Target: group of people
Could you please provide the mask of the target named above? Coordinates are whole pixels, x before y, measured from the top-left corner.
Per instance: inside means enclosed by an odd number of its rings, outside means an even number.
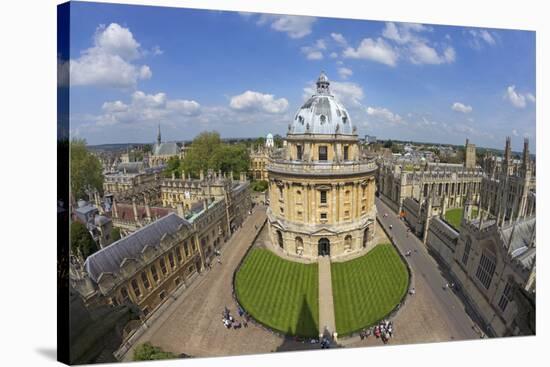
[[[227,329],[239,329],[242,327],[247,328],[248,326],[249,317],[239,306],[238,310],[238,313],[241,318],[243,318],[242,323],[232,316],[229,309],[226,307],[224,307],[224,311],[222,313],[222,321],[224,325]]]
[[[384,344],[388,344],[389,338],[393,337],[393,321],[383,320],[377,326],[371,327],[367,329],[363,329],[360,333],[360,339],[363,340],[367,339],[370,335],[374,335],[376,338],[380,338]]]

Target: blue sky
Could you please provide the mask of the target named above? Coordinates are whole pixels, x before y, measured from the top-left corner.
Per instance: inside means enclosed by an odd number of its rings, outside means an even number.
[[[59,67],[70,67],[71,133],[93,144],[155,141],[157,125],[161,125],[163,140],[189,140],[203,130],[218,130],[223,137],[246,137],[265,136],[268,132],[284,135],[295,112],[312,90],[313,83],[322,69],[329,77],[333,93],[348,109],[360,135],[368,134],[383,138],[462,144],[467,137],[478,146],[502,148],[507,135],[511,136],[514,150],[521,150],[523,137],[529,137],[535,152],[535,32],[324,18],[196,10],[176,8],[73,2],[71,9],[71,60]]]

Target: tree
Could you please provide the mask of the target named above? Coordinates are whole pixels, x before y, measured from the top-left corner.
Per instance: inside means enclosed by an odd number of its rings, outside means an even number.
[[[121,228],[113,227],[111,231],[111,237],[113,242],[117,241],[121,238],[120,229]]]
[[[98,249],[97,245],[93,239],[85,225],[79,222],[73,221],[70,228],[70,240],[71,250],[73,254],[77,254],[81,256],[85,260],[89,256],[97,251]]]
[[[150,153],[152,150],[152,146],[150,144],[146,144],[142,146],[142,149],[144,153]]]
[[[254,140],[253,145],[255,147],[261,147],[265,146],[266,139],[263,137],[258,137],[258,138]]]
[[[198,177],[201,170],[204,172],[210,169],[216,171],[221,170],[225,172],[233,171],[235,178],[238,178],[239,172],[247,172],[249,165],[249,153],[245,144],[228,144],[222,142],[219,133],[215,132],[203,132],[197,136],[189,147],[183,159],[180,163],[180,173],[182,169],[193,177]]]
[[[164,177],[170,178],[172,175],[172,173],[175,173],[177,177],[181,178],[182,163],[179,157],[170,157],[167,163],[166,167],[163,172]]]
[[[274,137],[274,144],[275,148],[279,148],[283,147],[283,139],[281,135],[277,134]]]
[[[147,342],[137,346],[134,351],[133,360],[136,361],[160,360],[167,359],[173,359],[178,357],[175,354],[163,351],[161,348],[154,346]]]
[[[268,187],[268,182],[264,180],[260,180],[258,181],[254,181],[251,186],[254,191],[260,192],[264,192]]]
[[[102,166],[98,158],[89,152],[86,147],[86,141],[82,139],[73,139],[70,144],[70,169],[71,191],[73,199],[77,200],[88,196],[87,190],[94,189],[101,193],[103,190],[103,179]]]

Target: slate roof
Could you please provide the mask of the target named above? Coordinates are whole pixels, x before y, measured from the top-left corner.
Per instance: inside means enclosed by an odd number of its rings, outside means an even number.
[[[510,254],[511,258],[518,261],[526,267],[530,267],[532,260],[534,262],[536,250],[535,245],[531,246],[531,242],[535,240],[536,232],[536,218],[532,217],[504,227],[501,231],[503,239],[504,239],[506,248]]]
[[[155,144],[153,152],[153,155],[157,156],[162,155],[178,155],[180,150],[176,142],[167,142],[159,144]]]
[[[96,283],[101,273],[118,273],[121,264],[125,258],[139,258],[142,251],[146,245],[158,247],[162,236],[167,233],[170,234],[176,233],[180,225],[190,227],[189,222],[174,213],[171,213],[166,216],[156,221],[141,228],[129,235],[98,251],[87,258],[85,262],[84,266],[91,279]]]

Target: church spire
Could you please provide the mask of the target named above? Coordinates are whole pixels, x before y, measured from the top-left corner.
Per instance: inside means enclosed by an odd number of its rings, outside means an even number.
[[[161,143],[161,134],[160,125],[159,123],[158,128],[157,141],[157,145],[160,145]]]

